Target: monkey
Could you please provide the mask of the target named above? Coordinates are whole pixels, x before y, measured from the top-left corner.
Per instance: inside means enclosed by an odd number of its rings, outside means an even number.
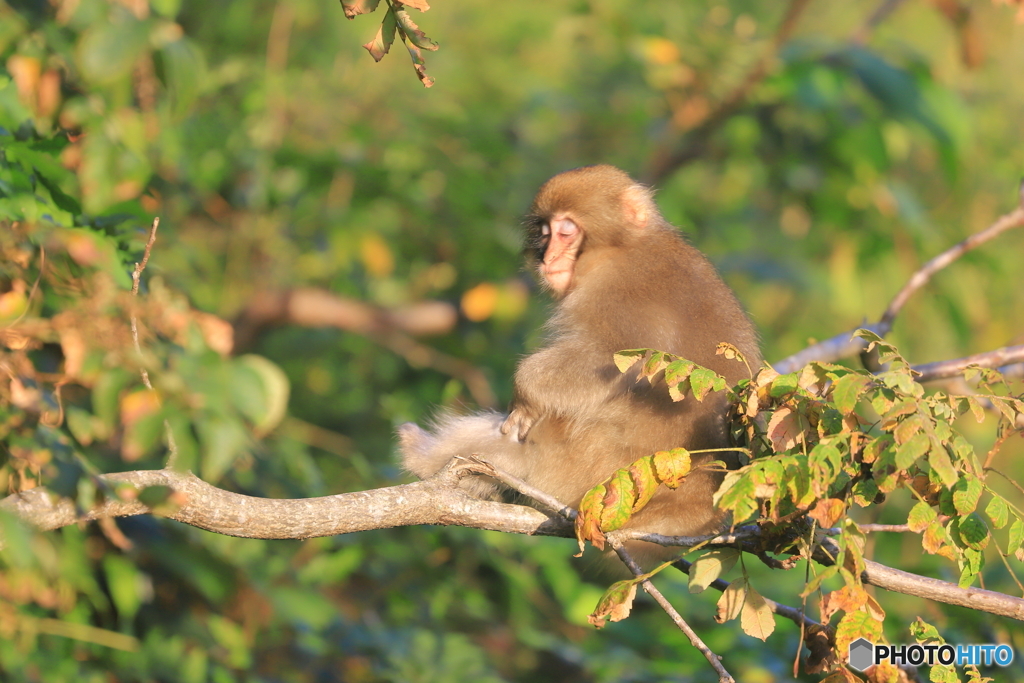
[[[509,414],[487,412],[464,416],[440,416],[429,432],[410,422],[398,428],[404,467],[422,478],[432,475],[456,455],[476,455],[575,508],[584,494],[616,470],[657,451],[681,447],[691,450],[729,447],[726,400],[722,393],[711,393],[701,403],[691,396],[674,403],[663,381],[637,382],[638,368],[620,374],[612,358],[618,350],[654,347],[716,371],[734,384],[748,374],[746,365],[716,354],[718,343],[728,341],[740,350],[754,372],[762,362],[755,328],[735,296],[705,256],[694,247],[659,212],[650,189],[609,164],[574,169],[554,176],[539,189],[525,222],[527,256],[555,303],[542,347],[520,361],[515,372]],[[676,491],[663,487],[629,523],[632,528],[669,535],[692,536],[719,532],[728,524],[726,517],[711,501],[725,474],[718,468],[699,467],[715,459],[731,468],[740,466],[737,451],[693,454],[693,471]],[[495,497],[497,484],[484,477],[468,477],[462,482],[475,496]],[[651,547],[646,555],[666,556]]]

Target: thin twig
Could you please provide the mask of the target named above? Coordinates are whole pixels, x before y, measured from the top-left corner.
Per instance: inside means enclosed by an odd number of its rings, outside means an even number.
[[[532,499],[548,508],[560,516],[570,521],[574,521],[578,515],[575,509],[562,503],[552,496],[516,477],[496,467],[479,455],[475,454],[467,458],[460,456],[455,456],[467,463],[466,467],[471,471],[491,477],[500,481],[519,493]]]
[[[649,579],[644,579],[640,582],[644,589],[662,608],[669,616],[676,625],[689,639],[692,645],[701,652],[719,676],[719,681],[735,683],[735,680],[722,665],[720,656],[716,655],[702,640],[658,589],[653,584]],[[611,535],[607,540],[618,556],[634,575],[638,577],[644,575],[644,571],[626,550],[621,541]]]
[[[883,338],[891,330],[894,319],[912,295],[927,283],[935,273],[949,265],[968,252],[1011,229],[1024,226],[1024,191],[1021,200],[1014,210],[1002,216],[985,229],[969,237],[925,263],[908,281],[892,300],[878,322],[873,324],[865,324],[857,327],[871,330]],[[782,374],[794,372],[812,361],[834,361],[861,353],[868,345],[864,339],[852,336],[854,330],[850,330],[808,347],[773,364],[774,368]]]
[[[902,308],[912,295],[930,281],[931,277],[940,270],[951,264],[965,254],[1011,229],[1024,226],[1024,202],[1013,211],[1001,217],[984,230],[969,236],[959,243],[925,263],[909,280],[893,299],[879,321],[881,328],[880,336],[885,336],[891,329],[893,321]]]
[[[136,263],[132,275],[133,286],[131,292],[132,296],[137,298],[142,274],[148,263],[155,240],[160,221],[160,217],[154,217],[142,260]],[[168,448],[167,468],[173,467],[177,459],[178,451],[169,421],[165,419],[164,424],[165,436]],[[130,317],[131,328],[134,348],[141,360],[142,352],[139,338],[137,317],[133,307]],[[152,391],[154,388],[149,377],[148,372],[144,366],[140,366],[140,373],[145,386]]]
[[[141,275],[148,263],[155,240],[160,221],[159,217],[154,217],[149,236],[144,252],[142,260],[136,263],[132,275],[133,286],[131,292],[133,297],[137,298],[140,285]],[[142,353],[139,337],[136,312],[132,310],[130,320],[133,342],[137,354],[141,357]],[[144,385],[152,391],[153,386],[146,370],[143,366],[140,370]]]
[[[503,471],[477,456],[463,458],[467,469],[499,480],[520,493],[533,499],[556,512],[565,519],[574,521],[579,514],[576,510],[515,476]],[[719,656],[713,653],[649,579],[644,579],[641,584],[690,640],[691,644],[701,652],[718,674],[720,682],[730,682],[735,683],[735,679],[730,675],[721,663]],[[642,576],[644,571],[626,550],[619,536],[613,535],[607,538],[609,544],[635,576]]]

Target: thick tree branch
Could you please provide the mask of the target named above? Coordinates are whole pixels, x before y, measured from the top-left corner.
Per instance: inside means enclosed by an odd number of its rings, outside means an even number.
[[[978,588],[962,588],[941,580],[925,577],[889,567],[873,561],[865,560],[865,569],[861,577],[864,582],[891,591],[953,605],[963,606],[976,610],[1024,621],[1024,599]],[[834,557],[839,553],[838,548],[832,541],[826,541],[827,550],[820,545],[813,554],[813,560],[828,566],[834,564]]]
[[[1006,374],[1013,376],[1017,371],[1016,365],[1024,362],[1024,345],[1017,345],[998,349],[961,358],[923,364],[913,366],[914,370],[920,374],[918,381],[923,382],[952,377],[959,375],[968,367],[973,366],[988,368],[996,368],[1001,371],[1006,367]]]
[[[331,327],[366,336],[404,358],[415,367],[429,367],[462,381],[479,406],[486,408],[496,408],[497,400],[488,380],[482,371],[466,361],[447,355],[417,341],[412,337],[443,334],[453,329],[459,316],[451,304],[440,301],[425,301],[394,309],[385,309],[316,288],[298,288],[283,292],[264,291],[252,297],[247,308],[234,324],[236,347],[245,347],[263,327],[286,324],[308,327]]]
[[[140,489],[150,486],[167,486],[179,494],[180,505],[153,509],[137,500],[108,500],[83,513],[68,499],[57,499],[44,488],[32,489],[0,499],[0,510],[11,512],[41,530],[51,530],[77,523],[107,517],[154,514],[224,535],[269,539],[301,539],[392,527],[431,524],[461,526],[512,533],[574,538],[573,525],[561,516],[550,516],[530,507],[478,500],[458,489],[456,482],[475,468],[469,462],[455,462],[428,480],[410,484],[309,499],[268,499],[242,495],[219,489],[190,474],[166,470],[122,472],[99,476],[113,490],[126,483]],[[962,589],[953,584],[912,574],[869,561],[862,578],[867,583],[895,592],[1024,620],[1024,599],[975,588]],[[626,530],[620,539],[643,539],[655,536]],[[813,558],[824,565],[833,563],[828,554],[820,549]],[[743,528],[744,537],[749,539],[753,529]],[[738,538],[725,536],[733,544]]]
[[[137,500],[108,500],[81,514],[69,499],[54,500],[46,489],[38,488],[11,495],[0,501],[0,509],[12,512],[41,530],[52,530],[85,520],[146,514],[154,514],[221,534],[247,538],[278,539],[298,539],[333,535],[376,529],[425,524],[454,525],[514,533],[572,537],[572,525],[564,520],[550,517],[532,508],[478,500],[457,489],[458,467],[450,467],[428,480],[392,487],[306,499],[266,499],[237,494],[214,487],[191,474],[165,470],[138,471],[100,475],[106,484],[115,489],[124,483],[140,489],[151,486],[168,486],[185,499],[179,506],[153,509]]]

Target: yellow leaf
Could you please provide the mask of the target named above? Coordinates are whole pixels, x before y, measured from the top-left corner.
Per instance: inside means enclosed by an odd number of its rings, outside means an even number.
[[[775,623],[774,616],[769,606],[762,596],[752,587],[748,586],[745,599],[741,613],[741,627],[744,632],[763,641],[775,631]]]
[[[655,453],[653,457],[653,464],[655,473],[659,480],[670,488],[677,488],[691,471],[691,459],[689,451],[684,448],[677,448],[670,451],[660,451]]]

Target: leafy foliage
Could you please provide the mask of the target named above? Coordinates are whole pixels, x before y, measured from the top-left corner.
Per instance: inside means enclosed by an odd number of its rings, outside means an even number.
[[[986,485],[989,467],[979,461],[970,442],[954,426],[955,419],[968,413],[983,421],[985,401],[997,410],[1000,431],[1015,431],[1024,412],[1024,397],[1012,394],[998,371],[970,367],[965,374],[980,382],[981,392],[961,396],[925,391],[895,347],[867,330],[858,331],[886,369],[876,375],[834,364],[813,362],[799,372],[783,376],[767,367],[728,391],[733,410],[733,434],[752,457],[748,465],[728,473],[715,498],[718,506],[731,512],[734,526],[753,523],[767,531],[806,517],[812,524],[806,537],[795,545],[788,538],[781,549],[765,544],[756,552],[791,552],[808,557],[822,531],[835,535],[838,556],[804,585],[803,598],[822,590],[824,581],[841,577],[843,587],[823,595],[821,610],[824,623],[843,612],[835,628],[835,655],[840,662],[854,639],[881,642],[885,611],[862,582],[866,538],[850,514],[851,508],[874,506],[899,489],[908,491],[918,500],[908,513],[907,530],[920,534],[923,551],[957,563],[960,587],[973,585],[985,565],[984,550],[992,540],[992,529],[1011,528],[1001,555],[1024,559],[1022,509]],[[606,533],[622,528],[650,499],[661,482],[673,488],[690,472],[690,453],[681,448],[642,458],[591,490],[581,502],[576,527],[581,553],[586,540],[603,550]],[[616,353],[616,364],[622,373],[642,362],[638,381],[663,378],[674,400],[703,399],[710,389],[723,390],[726,380],[707,369],[659,351],[640,349]],[[732,582],[719,600],[716,618],[720,623],[739,617],[742,631],[763,641],[774,631],[774,616],[746,575]],[[702,591],[736,561],[735,551],[715,550],[703,556],[691,569],[690,590]],[[620,586],[608,592],[602,602],[622,603]],[[742,361],[735,349],[726,345],[720,351]],[[612,608],[599,606],[594,615],[607,616]],[[984,517],[979,511],[983,494],[987,495]]]

